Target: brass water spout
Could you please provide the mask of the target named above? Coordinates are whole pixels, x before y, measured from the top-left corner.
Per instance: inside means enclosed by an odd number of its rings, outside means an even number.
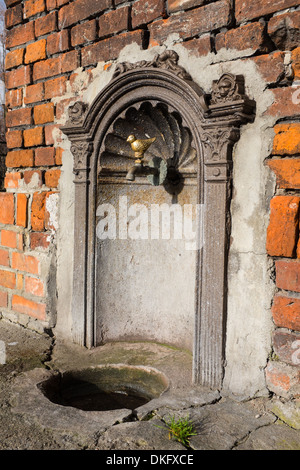
[[[156,137],[147,139],[138,139],[132,134],[127,138],[127,142],[129,142],[134,153],[135,159],[135,164],[131,167],[126,176],[126,179],[130,181],[134,181],[137,174],[142,174],[146,175],[150,174],[157,175],[158,171],[154,168],[144,167],[143,164],[144,155],[147,150],[150,146],[156,139]]]
[[[159,175],[159,171],[157,168],[153,168],[148,166],[144,166],[142,162],[138,162],[136,161],[134,165],[131,167],[126,176],[126,180],[130,181],[134,181],[136,175],[140,175],[145,176],[152,175],[157,176]]]

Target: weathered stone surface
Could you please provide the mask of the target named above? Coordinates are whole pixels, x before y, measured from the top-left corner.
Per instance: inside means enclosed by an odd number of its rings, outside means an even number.
[[[300,441],[299,434],[295,434],[295,431],[279,422],[277,422],[269,426],[260,428],[251,433],[249,437],[242,444],[237,447],[237,450],[300,450]]]
[[[227,400],[211,406],[209,405],[197,410],[191,410],[190,416],[195,425],[198,430],[198,435],[191,438],[191,448],[195,450],[228,450],[232,449],[250,433],[262,426],[266,426],[275,421],[275,417],[268,413],[261,414],[252,406],[248,404],[235,402],[231,400]]]
[[[97,449],[102,450],[154,450],[159,448],[161,450],[185,450],[185,447],[177,441],[170,440],[168,437],[168,428],[159,419],[153,419],[153,420],[142,422],[123,423],[111,428],[102,435],[98,440]]]
[[[268,404],[268,409],[278,417],[282,421],[289,425],[290,427],[295,429],[300,430],[300,401],[295,401],[283,402],[279,400],[275,400]],[[300,433],[299,436],[299,440],[298,444],[300,449]]]

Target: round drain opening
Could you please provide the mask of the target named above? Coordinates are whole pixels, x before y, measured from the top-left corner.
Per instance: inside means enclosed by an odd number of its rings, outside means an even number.
[[[119,365],[112,365],[108,366],[100,366],[79,370],[68,371],[53,377],[39,384],[39,387],[42,392],[51,402],[65,406],[69,406],[86,411],[106,411],[127,408],[132,410],[143,405],[151,400],[160,396],[168,387],[168,380],[163,374],[156,370],[148,367]]]

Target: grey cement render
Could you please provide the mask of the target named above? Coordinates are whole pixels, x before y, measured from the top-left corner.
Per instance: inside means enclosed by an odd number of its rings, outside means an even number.
[[[274,191],[275,184],[264,164],[264,160],[269,154],[273,137],[274,117],[268,117],[264,114],[273,101],[272,91],[267,89],[262,77],[253,63],[232,54],[229,61],[228,52],[221,51],[203,58],[196,58],[180,45],[173,44],[171,39],[172,47],[180,56],[179,62],[203,90],[209,93],[212,80],[219,78],[221,74],[227,72],[244,75],[247,95],[256,101],[257,106],[255,122],[242,126],[240,139],[233,149],[233,194],[230,212],[232,225],[228,272],[228,308],[225,375],[223,387],[229,394],[247,396],[262,395],[266,393],[264,370],[271,347],[271,339],[272,325],[270,307],[274,292],[274,287],[270,274],[270,263],[265,251],[265,239],[269,213],[269,201]],[[72,286],[73,206],[73,191],[72,158],[69,140],[65,136],[57,138],[57,145],[64,148],[62,174],[60,183],[61,197],[58,243],[58,311],[55,332],[59,337],[71,339],[72,333],[71,308]],[[78,69],[77,89],[75,93],[69,86],[69,93],[64,98],[74,96],[74,103],[79,97],[89,105],[100,91],[111,79],[113,70],[104,71],[101,62],[93,72],[94,80],[86,87],[86,73]],[[148,51],[141,51],[136,44],[124,48],[116,62],[148,60],[165,48],[154,48]],[[59,122],[64,124],[67,115]]]

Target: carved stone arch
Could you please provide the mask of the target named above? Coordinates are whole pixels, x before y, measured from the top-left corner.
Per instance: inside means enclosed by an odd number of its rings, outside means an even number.
[[[193,382],[214,387],[221,387],[223,374],[226,328],[226,266],[229,230],[228,223],[228,205],[230,200],[231,156],[232,147],[239,137],[239,126],[253,119],[254,104],[243,94],[243,78],[228,74],[212,85],[212,96],[207,96],[178,63],[178,55],[173,51],[168,51],[148,62],[144,61],[133,64],[120,64],[116,69],[113,79],[98,95],[90,106],[78,101],[69,111],[69,120],[62,130],[69,137],[74,158],[75,188],[75,220],[73,302],[73,337],[75,342],[88,347],[95,346],[95,228],[98,159],[105,151],[106,136],[113,132],[117,119],[123,118],[131,107],[137,109],[145,102],[154,106],[161,104],[180,115],[184,126],[189,129],[197,156],[197,171],[198,203],[204,205],[204,244],[197,252],[197,268],[196,277]]]

